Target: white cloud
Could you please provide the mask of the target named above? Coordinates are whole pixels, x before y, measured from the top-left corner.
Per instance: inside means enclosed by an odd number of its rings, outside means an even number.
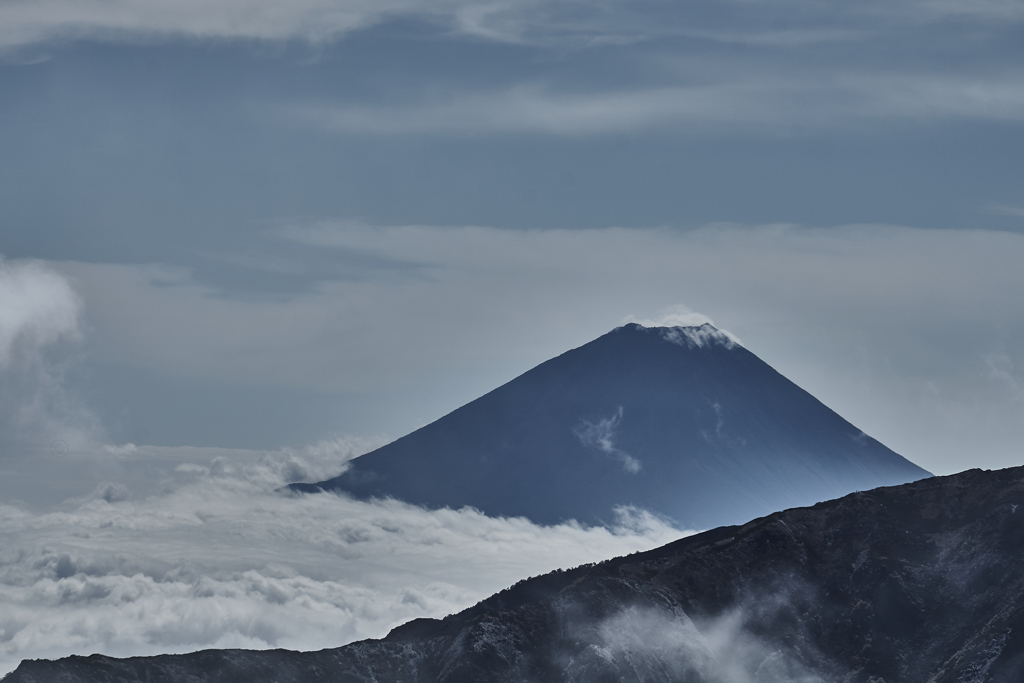
[[[599,678],[598,672],[607,671],[609,662],[634,673],[639,680],[660,680],[668,674],[671,680],[704,680],[734,683],[780,682],[795,683],[824,683],[812,669],[822,671],[836,670],[804,638],[799,650],[765,637],[784,614],[791,619],[798,603],[795,588],[779,585],[775,591],[744,595],[726,611],[713,616],[689,616],[677,604],[652,602],[630,605],[596,622],[591,619],[569,620],[567,627],[577,642],[587,644],[582,650],[566,656],[571,662],[567,671],[570,680],[587,680]],[[804,585],[802,595],[814,594]]]
[[[79,300],[71,286],[64,277],[40,262],[28,261],[7,261],[0,258],[0,372],[9,368],[13,354],[19,351],[35,356],[43,348],[63,338],[75,338],[79,336]]]
[[[20,659],[100,652],[120,656],[224,647],[317,649],[382,635],[393,626],[420,615],[439,617],[468,606],[526,576],[653,547],[679,537],[682,533],[639,511],[623,510],[618,528],[585,528],[572,524],[541,528],[523,519],[493,519],[471,509],[428,511],[396,501],[362,502],[331,494],[288,496],[273,491],[300,473],[313,480],[339,471],[347,459],[376,442],[343,440],[303,449],[260,453],[212,449],[124,448],[74,456],[79,459],[118,460],[121,475],[150,464],[144,476],[103,484],[91,493],[49,510],[32,511],[17,505],[0,504],[0,674],[14,668]],[[141,496],[130,487],[148,482],[156,492]]]
[[[14,444],[34,443],[37,449],[47,452],[66,450],[69,442],[76,446],[91,440],[96,427],[94,417],[65,388],[62,376],[69,342],[78,341],[82,336],[80,326],[81,300],[66,278],[48,265],[34,261],[11,261],[0,258],[0,431],[4,436],[8,449]]]
[[[789,683],[823,683],[821,679],[802,664],[794,652],[782,649],[749,631],[742,607],[696,625],[682,610],[662,608],[639,608],[634,606],[622,610],[598,623],[596,638],[573,665],[577,675],[585,674],[588,657],[623,662],[642,679],[659,677],[669,671],[673,680],[719,680],[731,683],[755,683],[763,681],[785,681]]]
[[[623,417],[623,407],[619,406],[616,412],[606,418],[602,418],[594,422],[583,419],[573,432],[584,446],[596,448],[606,455],[621,462],[624,472],[631,474],[637,474],[642,468],[641,461],[616,446],[614,442],[617,430]]]

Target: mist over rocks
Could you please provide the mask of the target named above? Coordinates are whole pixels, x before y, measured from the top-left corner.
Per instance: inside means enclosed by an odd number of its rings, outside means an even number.
[[[854,494],[810,507],[784,511],[738,526],[724,527],[676,541],[657,549],[525,580],[462,612],[440,619],[417,619],[395,629],[385,638],[316,652],[226,650],[120,660],[98,655],[22,663],[3,683],[166,683],[189,680],[197,683],[342,681],[346,683],[541,683],[911,683],[1012,683],[1024,679],[1024,523],[1024,467],[993,471],[977,470]]]
[[[417,431],[351,461],[339,476],[316,484],[294,484],[291,489],[302,492],[343,491],[363,499],[391,497],[432,508],[472,506],[491,516],[523,516],[545,525],[573,519],[589,524],[607,523],[617,506],[635,506],[667,517],[682,528],[707,528],[740,522],[781,509],[823,501],[854,491],[909,482],[929,474],[862,432],[744,348],[733,336],[709,324],[651,328],[632,322],[549,361]]]

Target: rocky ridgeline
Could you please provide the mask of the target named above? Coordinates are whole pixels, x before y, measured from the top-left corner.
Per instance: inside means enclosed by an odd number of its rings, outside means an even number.
[[[191,654],[118,660],[98,655],[22,663],[3,683],[308,682],[588,682],[772,683],[799,681],[979,683],[1024,681],[1024,467],[990,472],[977,470],[854,494],[833,501],[773,514],[741,526],[719,528],[645,553],[528,579],[462,612],[440,620],[417,620],[393,630],[386,638],[317,652],[214,650]]]

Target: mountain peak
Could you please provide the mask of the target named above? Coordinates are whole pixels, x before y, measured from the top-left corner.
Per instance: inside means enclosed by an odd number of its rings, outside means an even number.
[[[438,420],[371,453],[356,458],[339,477],[317,484],[293,484],[296,491],[340,490],[362,498],[391,497],[430,507],[474,507],[490,515],[525,517],[549,525],[571,519],[590,524],[612,523],[617,508],[637,506],[668,517],[684,528],[706,528],[738,522],[789,507],[811,504],[855,491],[920,479],[929,474],[863,433],[738,344],[731,335],[713,326],[649,327],[632,322],[546,362]]]
[[[645,326],[636,322],[630,322],[612,331],[620,331],[635,333],[653,333],[658,335],[664,340],[671,343],[689,348],[703,348],[709,346],[720,346],[730,349],[741,344],[735,336],[708,323],[686,326]]]

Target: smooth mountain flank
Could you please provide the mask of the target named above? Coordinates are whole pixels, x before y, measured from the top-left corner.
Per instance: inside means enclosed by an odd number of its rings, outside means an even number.
[[[573,519],[590,524],[614,523],[616,507],[633,506],[664,515],[682,528],[703,529],[740,522],[782,509],[831,499],[855,491],[927,478],[930,474],[874,440],[769,366],[727,334],[708,324],[696,327],[647,327],[630,323],[544,363],[427,426],[353,461],[339,477],[319,483],[292,485],[300,492],[342,491],[360,498],[391,497],[434,508],[472,506],[492,516],[523,516],[544,525]]]

